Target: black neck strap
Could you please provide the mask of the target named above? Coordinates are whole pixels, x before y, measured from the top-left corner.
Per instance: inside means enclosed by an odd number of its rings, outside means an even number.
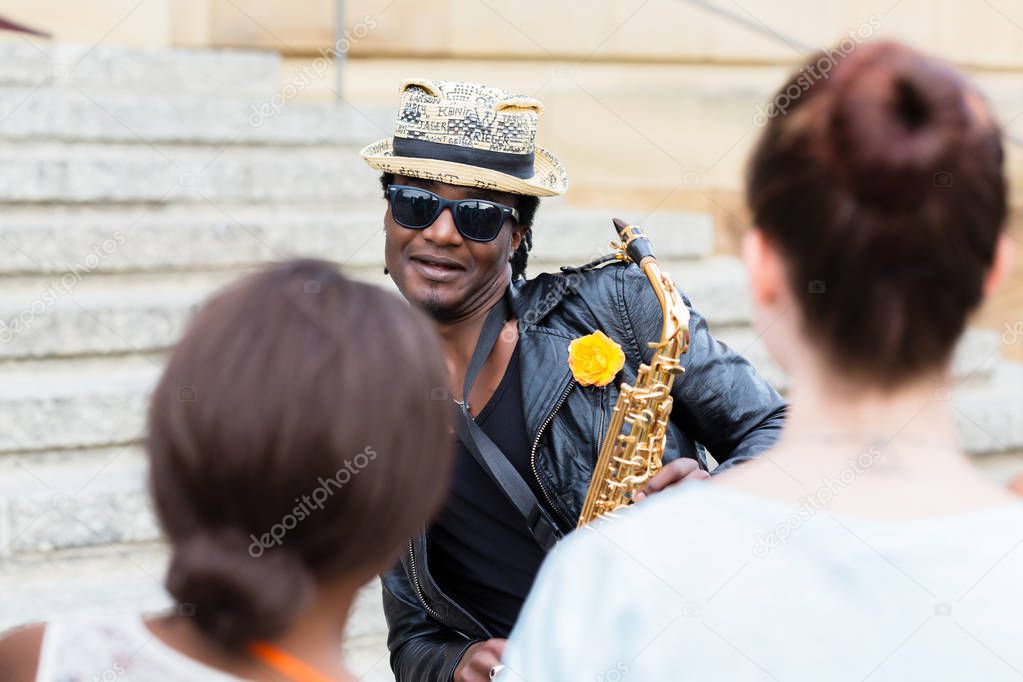
[[[463,389],[463,399],[455,419],[456,430],[459,438],[484,470],[523,517],[531,534],[545,551],[549,551],[563,534],[540,504],[529,485],[499,448],[480,427],[470,413],[468,400],[472,386],[486,360],[494,348],[506,322],[511,318],[511,310],[506,299],[502,298],[489,312],[467,369]]]
[[[470,392],[479,372],[496,345],[505,324],[511,317],[511,311],[506,299],[502,297],[500,301],[491,309],[486,318],[478,341],[466,371],[463,387],[463,399],[462,404],[467,410]]]

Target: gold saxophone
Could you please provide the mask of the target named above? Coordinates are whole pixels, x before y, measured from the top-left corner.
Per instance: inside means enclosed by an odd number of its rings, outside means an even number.
[[[671,279],[662,272],[653,254],[651,242],[639,227],[615,219],[614,224],[621,243],[612,243],[617,258],[637,263],[648,279],[661,305],[663,324],[660,340],[649,344],[656,351],[650,363],[640,365],[634,387],[623,383],[596,464],[577,526],[581,527],[597,518],[634,503],[634,496],[661,467],[666,438],[666,432],[673,401],[670,391],[676,376],[685,373],[679,359],[689,348],[689,313]]]

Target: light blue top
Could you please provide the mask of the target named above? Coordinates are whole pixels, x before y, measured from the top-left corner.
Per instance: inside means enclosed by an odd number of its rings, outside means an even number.
[[[1023,503],[997,506],[962,515],[893,522],[847,517],[750,496],[710,483],[697,483],[660,494],[614,519],[593,524],[563,541],[544,564],[505,651],[507,670],[500,680],[612,682],[686,680],[742,681],[937,680],[1023,680]]]

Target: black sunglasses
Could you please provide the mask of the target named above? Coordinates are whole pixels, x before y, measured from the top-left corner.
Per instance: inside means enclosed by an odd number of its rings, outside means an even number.
[[[430,226],[444,209],[450,209],[458,232],[465,238],[480,242],[489,242],[496,238],[500,232],[507,215],[519,222],[519,212],[515,209],[498,203],[480,199],[449,200],[429,191],[415,187],[399,185],[388,185],[387,194],[392,216],[399,225],[411,229],[424,229]]]

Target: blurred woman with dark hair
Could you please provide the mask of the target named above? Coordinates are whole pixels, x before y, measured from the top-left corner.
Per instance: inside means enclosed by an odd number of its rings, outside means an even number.
[[[0,643],[0,680],[103,680],[112,670],[117,680],[155,682],[225,680],[350,680],[342,656],[342,638],[349,608],[358,589],[377,573],[393,564],[405,543],[435,513],[444,497],[452,461],[446,402],[431,400],[431,391],[446,381],[438,341],[426,316],[378,288],[348,280],[327,263],[309,260],[276,265],[231,287],[206,304],[175,349],[153,397],[149,417],[150,484],[156,512],[173,550],[166,586],[180,608],[173,615],[147,620],[135,615],[69,618],[18,632]]]
[[[948,392],[953,350],[971,312],[994,291],[1010,266],[1010,243],[1004,232],[1008,202],[1000,131],[978,93],[949,67],[898,44],[883,42],[860,47],[837,64],[828,78],[809,82],[802,68],[781,91],[802,93],[786,114],[771,117],[751,161],[746,193],[755,224],[745,243],[758,329],[770,352],[791,376],[791,406],[782,439],[761,458],[714,479],[662,495],[569,537],[542,571],[506,649],[507,678],[528,680],[611,679],[664,680],[1017,679],[1023,666],[1020,636],[1023,504],[975,470],[959,448]]]

